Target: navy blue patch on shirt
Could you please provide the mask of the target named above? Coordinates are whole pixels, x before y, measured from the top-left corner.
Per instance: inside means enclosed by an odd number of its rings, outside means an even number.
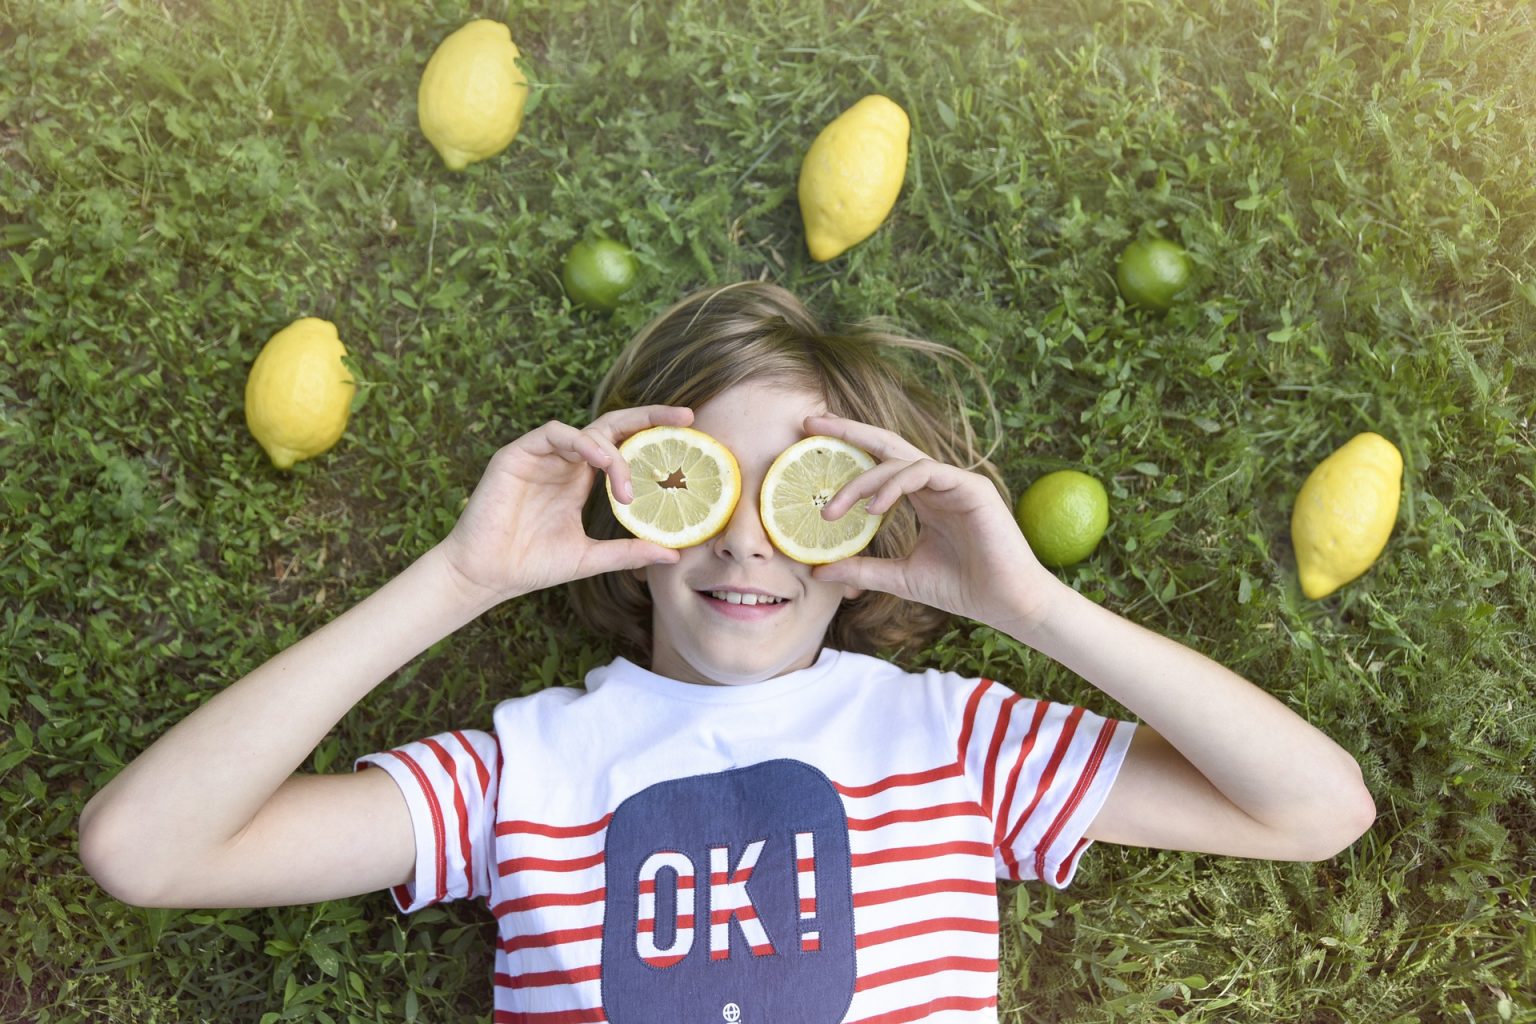
[[[602,1001],[611,1024],[781,1024],[837,1024],[851,1003],[856,974],[847,819],[841,799],[826,775],[801,762],[781,758],[749,767],[658,783],[628,798],[615,811],[607,829],[605,856],[606,892],[602,948]]]

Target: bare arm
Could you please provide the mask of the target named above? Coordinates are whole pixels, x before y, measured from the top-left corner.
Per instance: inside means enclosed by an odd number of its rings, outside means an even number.
[[[599,471],[606,471],[617,493],[627,496],[630,478],[615,444],[648,425],[690,423],[689,410],[653,406],[609,413],[582,430],[555,421],[536,429],[496,453],[450,536],[367,599],[219,693],[156,741],[88,802],[80,821],[80,856],[87,869],[113,896],[138,905],[186,907],[279,905],[352,895],[406,881],[416,857],[406,800],[386,773],[379,771],[320,776],[293,773],[348,710],[404,663],[500,601],[583,576],[675,560],[676,553],[639,540],[594,541],[585,535],[580,511]]]
[[[1086,835],[1111,842],[1275,859],[1308,860],[1330,858],[1358,838],[1372,823],[1376,809],[1355,760],[1330,738],[1249,681],[1190,648],[1134,624],[1058,583],[1034,625],[1009,628],[1010,634],[1056,660],[1111,696],[1143,721],[1107,799]]]
[[[1374,818],[1374,805],[1354,758],[1320,731],[1247,680],[1183,645],[1142,628],[1072,591],[1039,563],[995,487],[982,476],[934,461],[892,432],[837,417],[808,417],[806,430],[842,436],[884,460],[846,485],[823,509],[824,518],[836,519],[861,498],[869,497],[869,512],[884,512],[904,496],[912,502],[922,526],[916,546],[904,559],[856,557],[816,568],[815,577],[893,593],[993,626],[1059,662],[1111,696],[1142,720],[1114,784],[1087,835],[1116,843],[1279,859],[1305,860],[1329,858],[1361,836]]]
[[[290,776],[343,715],[401,665],[484,610],[487,603],[459,580],[440,549],[436,547],[370,597],[222,691],[156,741],[89,801],[81,817],[81,857],[88,870],[115,896],[140,905],[220,906],[261,905],[355,894],[404,881],[413,863],[414,843],[405,801],[384,772],[303,780]]]

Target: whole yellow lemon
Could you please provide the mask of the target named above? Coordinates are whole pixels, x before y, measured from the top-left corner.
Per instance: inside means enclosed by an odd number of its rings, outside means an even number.
[[[1297,496],[1291,518],[1291,531],[1302,591],[1310,599],[1321,599],[1365,572],[1382,552],[1394,527],[1400,500],[1403,460],[1396,445],[1374,432],[1360,433],[1316,466],[1305,480]]]
[[[463,170],[467,165],[496,155],[508,145],[519,131],[529,90],[526,77],[516,63],[520,55],[505,24],[483,19],[470,22],[445,38],[428,61],[418,88],[418,117],[421,130],[451,170]]]
[[[250,370],[245,389],[245,411],[248,428],[278,469],[289,469],[295,462],[315,457],[333,446],[344,432],[356,383],[341,358],[347,354],[333,323],[319,318],[300,318],[273,336],[263,347]]]
[[[798,196],[810,255],[817,261],[829,261],[874,233],[892,210],[905,176],[910,128],[908,116],[897,103],[877,93],[863,98],[828,124],[814,140],[803,161],[798,184]]]

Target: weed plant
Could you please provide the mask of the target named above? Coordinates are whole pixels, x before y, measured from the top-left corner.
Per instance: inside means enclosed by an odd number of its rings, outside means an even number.
[[[1360,759],[1380,812],[1374,829],[1331,862],[1271,863],[1098,845],[1069,891],[1003,886],[1003,1021],[1488,1022],[1536,1021],[1536,801],[1532,788],[1536,499],[1536,14],[1518,0],[795,0],[463,3],[459,0],[0,0],[0,853],[0,1019],[7,1021],[489,1021],[491,918],[470,904],[399,917],[385,894],[274,910],[183,912],[126,908],[85,877],[76,856],[76,819],[87,796],[194,706],[381,585],[445,533],[493,450],[550,417],[579,421],[600,371],[623,340],[666,303],[703,284],[766,276],[840,321],[881,316],[969,351],[996,389],[1006,426],[998,458],[1015,494],[1047,470],[1082,467],[1109,486],[1113,525],[1094,558],[1062,575],[1094,599],[1231,665],[1325,730]],[[450,727],[486,725],[496,700],[578,679],[611,652],[573,627],[560,593],[497,608],[384,683],[320,745],[307,769],[345,772],[354,756]],[[908,179],[891,219],[873,238],[824,266],[805,254],[794,188],[801,155],[822,124],[870,91],[897,99],[914,123]],[[1316,461],[1367,428],[1395,440],[1406,458],[1402,512],[1374,569],[1322,602],[1300,597],[1287,527],[1293,495]],[[303,314],[335,320],[364,382],[349,430],[334,451],[287,474],[273,470],[244,427],[241,388],[255,352],[272,333]],[[445,170],[415,127],[415,83],[436,42],[475,15],[507,20],[536,85],[521,134],[503,155],[456,175]],[[922,659],[1116,715],[1122,709],[1042,657],[972,623],[957,623]],[[1116,254],[1144,231],[1181,241],[1199,269],[1193,294],[1163,318],[1127,310],[1112,283]],[[644,277],[611,319],[571,308],[558,281],[567,247],[598,232],[636,251]]]

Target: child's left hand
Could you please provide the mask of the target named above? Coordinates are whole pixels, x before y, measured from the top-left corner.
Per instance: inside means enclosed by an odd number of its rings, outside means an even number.
[[[880,464],[847,483],[822,510],[825,518],[834,520],[866,496],[870,513],[886,513],[904,494],[911,502],[919,520],[919,538],[908,556],[897,559],[857,556],[814,568],[814,578],[893,594],[981,622],[1017,636],[1042,618],[1057,580],[1036,558],[997,488],[986,476],[933,460],[894,432],[836,416],[807,417],[806,430],[837,437],[863,448],[878,459]]]

